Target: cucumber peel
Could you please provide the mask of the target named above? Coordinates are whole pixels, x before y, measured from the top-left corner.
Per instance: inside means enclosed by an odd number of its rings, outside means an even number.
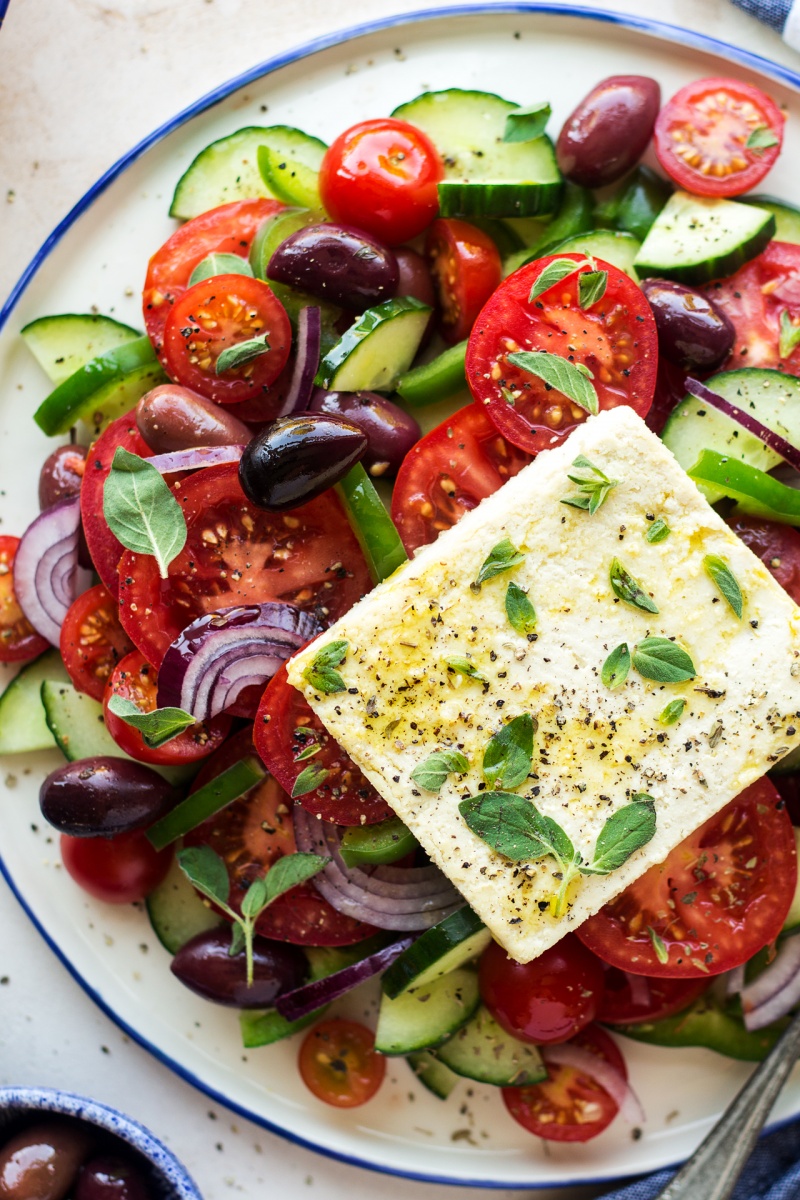
[[[356,463],[336,486],[351,525],[366,559],[373,580],[376,584],[387,578],[408,559],[397,529],[361,463]]]
[[[58,385],[93,359],[116,347],[143,337],[141,333],[129,326],[101,314],[61,314],[38,318],[22,328],[21,335],[27,346],[54,385]]]

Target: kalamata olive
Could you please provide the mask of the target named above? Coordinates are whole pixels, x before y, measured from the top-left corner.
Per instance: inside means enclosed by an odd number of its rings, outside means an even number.
[[[73,1194],[73,1200],[152,1200],[152,1194],[141,1171],[128,1159],[110,1155],[94,1158],[82,1166]]]
[[[99,756],[68,763],[52,772],[41,785],[39,797],[41,811],[46,820],[61,832],[76,837],[112,836],[150,825],[172,807],[179,798],[178,793],[162,776],[144,764],[120,758]]]
[[[268,264],[268,278],[293,287],[357,313],[396,295],[399,275],[398,264],[394,254],[370,236],[350,227],[324,223],[299,230],[288,238],[275,250]]]
[[[411,296],[434,309],[436,305],[436,295],[428,264],[423,255],[408,246],[395,247],[394,253],[398,266],[399,276],[396,293],[399,296]]]
[[[62,499],[79,495],[84,471],[85,458],[88,452],[87,448],[78,444],[60,446],[51,453],[42,466],[39,479],[39,507],[43,511]]]
[[[201,932],[182,947],[171,961],[171,970],[180,981],[196,993],[216,1003],[244,1008],[259,1008],[271,1006],[277,996],[298,986],[304,981],[307,971],[306,958],[296,946],[256,936],[253,942],[254,979],[250,987],[247,982],[245,952],[230,956],[231,928],[225,926]]]
[[[645,279],[641,285],[654,314],[660,352],[665,358],[687,370],[709,371],[720,365],[729,355],[735,339],[735,328],[726,313],[704,294],[677,282],[655,279]]]
[[[568,180],[588,188],[599,187],[619,179],[638,162],[649,142],[660,105],[660,89],[658,83],[650,77],[634,75],[610,76],[597,84],[575,109],[562,128],[557,142],[556,154],[559,167]]]
[[[164,384],[156,387],[142,397],[136,408],[136,422],[140,434],[155,453],[165,453],[198,447],[235,444],[244,444],[249,440],[250,430],[234,415],[220,406],[177,384]]]
[[[93,1138],[89,1130],[78,1123],[55,1118],[31,1125],[11,1138],[0,1150],[0,1200],[63,1200],[71,1188],[81,1163],[90,1152]]]
[[[360,427],[351,421],[325,414],[314,413],[280,418],[269,425],[248,444],[240,461],[239,478],[245,494],[257,507],[278,511],[294,507],[313,498],[337,482],[367,451],[368,439]]]
[[[421,437],[421,429],[414,418],[386,397],[372,392],[328,392],[317,388],[309,406],[310,411],[340,417],[360,427],[368,439],[368,447],[362,462],[373,477],[396,474],[406,454]]]

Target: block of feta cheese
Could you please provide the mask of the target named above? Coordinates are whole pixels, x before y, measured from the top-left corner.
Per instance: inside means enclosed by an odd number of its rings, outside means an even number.
[[[800,611],[760,562],[715,513],[669,451],[628,406],[588,418],[562,445],[538,458],[397,571],[290,662],[288,677],[513,958],[528,962],[594,913],[797,745],[800,735]],[[609,875],[576,877],[560,917],[552,915],[559,875],[553,857],[520,864],[500,855],[467,826],[458,804],[487,788],[481,767],[487,743],[506,723],[526,712],[536,721],[531,774],[515,791],[560,824],[588,863],[606,818],[643,792],[655,801],[656,834]],[[689,654],[696,677],[680,682],[659,683],[636,670],[636,647],[650,637],[672,640]],[[581,491],[567,476],[590,473],[571,464],[580,455],[616,481],[595,513],[561,503]],[[469,760],[466,772],[449,774],[437,794],[412,780],[413,770],[436,751],[456,748]],[[318,653],[335,640],[347,643],[337,671],[346,689],[327,694],[307,678]],[[524,590],[537,615],[533,633],[514,631],[505,609],[508,584]],[[474,582],[494,549],[508,539],[523,558],[477,587]],[[605,660],[624,642],[634,659],[624,683],[612,689],[600,677]],[[741,618],[728,601],[705,559],[721,559],[745,597]],[[611,578],[614,559],[641,588],[638,606],[614,593]],[[664,708],[680,698],[686,703],[675,723],[663,723]],[[661,541],[645,536],[660,521],[670,531]]]

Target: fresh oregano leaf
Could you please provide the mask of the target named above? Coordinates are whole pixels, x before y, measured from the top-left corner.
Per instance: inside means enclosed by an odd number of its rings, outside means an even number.
[[[658,961],[663,965],[667,964],[669,960],[669,954],[665,943],[658,933],[652,927],[648,925],[647,930],[649,936]]]
[[[312,763],[301,771],[294,783],[291,794],[293,799],[316,790],[329,776],[330,771],[320,764]]]
[[[286,891],[307,881],[317,874],[330,862],[330,858],[310,853],[298,852],[281,857],[269,869],[265,877],[266,893],[264,908]]]
[[[200,261],[193,270],[188,283],[189,287],[215,276],[226,274],[239,274],[252,277],[253,273],[247,258],[232,254],[213,252]]]
[[[448,670],[455,673],[474,680],[482,682],[486,682],[485,678],[470,660],[461,656],[451,656],[444,660],[445,665]]]
[[[645,678],[661,683],[680,683],[696,678],[696,671],[690,655],[677,643],[662,637],[647,637],[635,646],[632,658],[633,668]]]
[[[186,521],[182,509],[159,472],[144,459],[118,446],[115,452],[110,473],[105,481],[103,493],[103,510],[105,519],[111,531],[126,548],[138,553],[155,557],[162,578],[167,578],[168,564],[183,550],[187,535]]]
[[[310,744],[303,749],[296,755],[294,757],[294,762],[302,762],[314,757],[319,753],[322,748],[320,744]]]
[[[537,724],[531,714],[523,713],[501,728],[489,741],[484,752],[482,767],[484,776],[488,784],[496,790],[511,791],[522,785],[528,777],[531,769],[533,750],[533,739]]]
[[[555,258],[543,269],[535,281],[529,295],[529,304],[534,301],[545,292],[579,269],[582,263],[569,258]]]
[[[474,591],[479,590],[482,584],[492,578],[522,563],[525,558],[525,554],[519,551],[511,542],[509,538],[505,538],[494,546],[480,568],[477,578],[471,586]]]
[[[669,536],[671,531],[669,527],[663,519],[659,517],[648,527],[645,536],[647,543],[656,544],[662,542]]]
[[[743,611],[743,596],[738,582],[724,559],[715,555],[706,555],[703,561],[704,569],[737,617],[741,620]]]
[[[779,144],[779,139],[773,131],[768,125],[759,125],[754,128],[749,135],[745,143],[745,147],[750,150],[759,155],[766,149]]]
[[[590,380],[577,366],[566,359],[546,351],[521,351],[508,355],[508,362],[526,372],[542,380],[548,389],[555,389],[590,414],[596,414],[599,410],[599,403],[596,390]]]
[[[794,324],[787,309],[783,309],[780,316],[779,347],[779,355],[782,360],[789,357],[800,341],[800,324]]]
[[[311,663],[303,672],[303,677],[314,689],[326,694],[332,694],[346,690],[346,685],[341,675],[334,669],[345,660],[349,647],[347,640],[338,640],[327,644],[315,656]]]
[[[439,751],[435,751],[412,771],[411,778],[417,785],[430,792],[438,793],[448,777],[452,773],[462,773],[468,770],[469,766],[467,758],[458,750],[447,749]]]
[[[270,348],[266,333],[256,337],[236,343],[222,351],[216,361],[215,372],[218,376],[227,372],[241,367],[268,352]]]
[[[177,707],[171,707],[145,712],[130,700],[114,692],[108,700],[108,710],[127,724],[140,732],[145,743],[149,747],[155,749],[167,743],[198,722],[193,715]]]
[[[196,889],[221,907],[226,907],[230,892],[230,882],[227,868],[222,858],[207,844],[179,850],[176,857],[179,866]]]
[[[604,270],[582,272],[578,279],[578,292],[579,306],[585,310],[589,308],[600,300],[605,295],[608,279],[608,272]]]
[[[505,599],[505,609],[508,620],[513,629],[522,636],[527,636],[534,632],[537,620],[535,609],[524,590],[513,581],[508,584]]]
[[[587,875],[606,875],[619,868],[634,853],[653,838],[656,828],[655,801],[646,793],[634,793],[633,802],[620,809],[606,820],[598,836],[591,864],[580,867],[581,873]]]
[[[267,899],[267,886],[265,877],[257,878],[250,886],[241,900],[241,911],[243,916],[255,919],[266,905]]]
[[[602,470],[594,465],[584,455],[579,455],[573,462],[573,467],[588,470],[591,474],[585,475],[568,474],[568,479],[579,487],[579,494],[563,498],[560,503],[588,511],[590,515],[594,515],[604,502],[612,488],[616,486],[619,481],[608,477]]]
[[[618,598],[643,611],[657,614],[659,609],[640,584],[627,570],[618,559],[613,558],[610,568],[610,581],[612,589]]]
[[[627,643],[621,643],[608,656],[603,664],[601,671],[601,681],[607,688],[614,689],[623,685],[627,678],[631,664],[631,656]]]
[[[506,117],[503,139],[504,143],[515,143],[532,141],[540,137],[544,132],[552,111],[549,102],[540,102],[533,105],[516,109],[508,113]]]
[[[460,801],[459,810],[469,828],[499,854],[515,862],[532,861],[551,855],[561,863],[575,857],[575,850],[565,832],[556,822],[540,813],[532,802],[516,794],[500,791],[490,791]]]
[[[659,722],[664,725],[670,725],[676,723],[682,715],[686,705],[686,698],[680,697],[669,702],[662,711],[659,716]]]

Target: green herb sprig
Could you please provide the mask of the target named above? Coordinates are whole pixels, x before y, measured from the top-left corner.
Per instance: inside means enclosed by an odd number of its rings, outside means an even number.
[[[601,669],[601,682],[610,689],[616,689],[625,683],[631,667],[631,655],[627,643],[623,643],[613,649],[606,659]]]
[[[616,556],[612,561],[610,566],[609,575],[611,586],[614,593],[618,598],[643,611],[658,614],[659,610],[657,606],[644,589],[640,582],[633,577]]]
[[[608,279],[608,272],[603,269],[580,273],[578,280],[578,301],[581,309],[587,310],[604,297],[606,291]]]
[[[187,539],[187,528],[183,511],[160,473],[144,459],[118,446],[115,452],[110,472],[105,482],[103,492],[103,510],[105,519],[111,531],[126,548],[140,554],[153,556],[156,560],[161,578],[167,578],[167,567],[183,549]]]
[[[526,592],[512,580],[508,585],[505,598],[505,609],[507,618],[514,631],[527,638],[534,632],[537,622],[536,611]]]
[[[247,259],[234,254],[213,252],[202,259],[194,269],[189,279],[189,288],[212,277],[224,274],[238,274],[253,277],[253,272]]]
[[[411,778],[417,785],[430,792],[438,793],[450,774],[461,774],[469,769],[469,763],[464,754],[457,750],[451,749],[445,749],[431,754],[411,772]]]
[[[568,479],[579,487],[578,495],[569,496],[562,499],[561,503],[575,508],[588,511],[590,515],[594,515],[605,501],[611,490],[618,484],[619,480],[611,479],[598,467],[593,464],[584,455],[580,455],[573,461],[572,466],[581,470],[588,470],[591,474],[568,474]]]
[[[497,790],[512,791],[522,785],[531,773],[534,734],[537,728],[537,722],[529,713],[523,713],[506,724],[489,740],[484,753],[482,767],[484,776],[488,784]]]
[[[779,139],[773,131],[768,125],[759,125],[754,128],[749,135],[745,143],[745,147],[760,156],[765,150],[779,144]]]
[[[140,731],[143,740],[148,747],[155,749],[172,740],[188,728],[197,724],[197,718],[179,707],[167,707],[145,712],[132,701],[118,694],[112,694],[108,702],[108,710],[126,724]]]
[[[267,334],[263,334],[256,337],[239,342],[223,350],[217,358],[215,366],[215,372],[218,376],[241,367],[261,356],[269,351],[270,347]]]
[[[508,362],[541,380],[548,389],[553,389],[561,393],[578,406],[593,415],[599,412],[599,402],[596,390],[591,381],[593,377],[590,371],[582,364],[575,364],[560,356],[546,351],[519,351],[508,355]]]
[[[506,117],[503,139],[504,143],[516,143],[532,141],[540,137],[544,132],[552,111],[549,102],[539,102],[533,105],[516,109],[508,113]]]
[[[742,592],[739,584],[725,560],[715,555],[706,555],[703,560],[704,569],[718,590],[738,619],[742,618],[744,601]]]
[[[519,565],[524,561],[526,556],[513,545],[509,538],[505,538],[494,546],[483,563],[474,582],[471,587],[474,592],[479,591],[483,583]]]
[[[671,531],[664,519],[659,517],[647,528],[645,535],[646,541],[651,544],[656,544],[665,540],[670,535]]]
[[[346,690],[346,685],[341,675],[335,668],[343,663],[349,649],[349,643],[345,640],[337,640],[327,644],[317,653],[311,663],[303,672],[303,678],[316,690],[326,694],[334,694]]]

